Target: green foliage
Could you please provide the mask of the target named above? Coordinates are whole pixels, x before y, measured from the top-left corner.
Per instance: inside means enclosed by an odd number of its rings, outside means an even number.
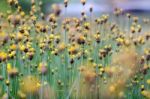
[[[8,5],[6,0],[0,0],[0,12],[6,12],[6,11],[11,9],[12,8]]]
[[[22,8],[25,12],[29,12],[29,11],[31,7],[31,0],[18,0],[20,5],[22,6]],[[0,12],[4,12],[3,13],[8,11],[6,10],[12,10],[12,8],[7,4],[7,0],[0,0]],[[35,0],[39,2],[40,1],[44,2],[43,3],[42,7],[42,11],[45,12],[46,7],[44,6],[49,3],[51,4],[54,3],[58,3],[59,1],[59,3],[63,1],[61,0]]]

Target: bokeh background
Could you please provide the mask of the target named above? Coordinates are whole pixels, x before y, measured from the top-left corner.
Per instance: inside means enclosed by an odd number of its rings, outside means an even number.
[[[87,4],[86,5],[85,10],[89,10],[88,9],[91,4],[94,6],[94,12],[99,15],[100,14],[104,12],[109,12],[111,13],[115,7],[123,8],[125,12],[126,10],[127,12],[144,13],[148,13],[150,10],[150,0],[87,0]],[[68,15],[75,16],[75,15],[79,15],[82,9],[82,5],[80,4],[80,0],[69,0],[69,4],[70,3],[68,7]],[[60,5],[62,7],[62,11],[64,9],[63,6],[63,0],[36,0],[34,1],[38,2],[42,1],[43,3],[42,7],[42,11],[47,14],[48,13],[50,13],[51,9],[51,5],[55,3]],[[31,2],[31,0],[19,0],[19,2],[23,9],[27,12],[30,10]],[[10,8],[7,4],[7,0],[0,0],[0,8],[1,6],[0,12],[6,12],[6,10],[14,9],[15,8]]]

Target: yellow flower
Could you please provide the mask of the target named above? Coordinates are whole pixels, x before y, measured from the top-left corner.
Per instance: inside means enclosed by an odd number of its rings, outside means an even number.
[[[141,94],[149,99],[150,97],[150,91],[145,90],[141,92]]]
[[[19,47],[21,51],[24,51],[26,47],[24,45],[20,45]]]
[[[40,83],[38,78],[37,78],[34,76],[27,76],[26,78],[25,76],[20,84],[21,88],[21,91],[25,93],[26,94],[33,94],[37,93],[40,87],[39,84]]]
[[[25,12],[21,11],[20,14],[23,18],[25,16]]]
[[[24,37],[21,33],[17,33],[17,38],[18,40],[22,40]]]
[[[9,59],[10,58],[13,58],[15,56],[16,52],[17,51],[10,51],[12,52],[8,54]]]
[[[31,17],[32,21],[36,21],[37,19],[37,17],[35,16],[33,16]]]
[[[18,91],[18,94],[21,99],[26,99],[26,93],[25,95],[22,91]]]
[[[116,89],[117,88],[113,85],[112,85],[109,87],[109,91],[112,93],[114,93]]]
[[[90,23],[89,22],[85,22],[84,24],[84,28],[88,30],[90,27]]]
[[[104,68],[100,68],[100,72],[104,72]]]
[[[75,46],[72,46],[68,49],[70,54],[76,54],[78,52],[78,48],[75,44]]]
[[[14,67],[12,68],[11,64],[9,62],[7,65],[7,71],[10,77],[13,77],[17,75],[18,73],[18,69]]]
[[[86,39],[83,35],[79,35],[79,37],[77,39],[77,43],[80,44],[84,44]]]
[[[7,65],[7,71],[10,71],[12,68],[11,64],[9,62]]]
[[[14,44],[10,46],[10,49],[15,50],[16,50],[17,47],[16,44]]]
[[[119,43],[123,44],[124,40],[123,38],[118,38],[115,40]]]
[[[83,5],[85,5],[86,1],[87,0],[80,0]]]
[[[52,34],[50,34],[49,37],[52,41],[54,39],[54,35]]]
[[[66,48],[66,45],[63,43],[62,43],[58,45],[58,51],[61,52]]]
[[[138,37],[138,41],[140,44],[144,44],[145,42],[144,38],[141,36]]]
[[[7,58],[7,53],[3,52],[0,51],[0,62],[3,61],[5,61]]]
[[[150,86],[150,79],[148,79],[147,81],[147,85],[148,83]]]
[[[0,32],[0,42],[4,42],[3,41],[8,39],[8,35],[4,32]]]

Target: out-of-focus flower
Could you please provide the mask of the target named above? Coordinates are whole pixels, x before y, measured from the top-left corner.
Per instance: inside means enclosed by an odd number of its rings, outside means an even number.
[[[33,76],[29,76],[31,75],[24,77],[20,83],[20,87],[22,92],[26,94],[37,94],[38,91],[41,85],[39,79],[37,77]]]
[[[61,9],[59,5],[55,4],[52,5],[52,10],[55,15],[58,16],[60,15],[61,11]]]
[[[18,69],[14,67],[13,68],[9,62],[7,65],[7,71],[10,77],[14,77],[18,75]]]
[[[18,95],[20,98],[21,99],[26,99],[26,93],[25,95],[22,91],[18,91]]]
[[[83,6],[84,4],[85,6],[86,0],[80,0]]]
[[[68,5],[68,0],[64,0],[64,6],[67,7]]]
[[[10,47],[11,50],[16,50],[17,49],[17,45],[16,44],[12,44]]]
[[[5,61],[7,58],[7,53],[6,53],[2,51],[0,51],[0,62]]]
[[[40,73],[45,74],[47,73],[47,64],[43,62],[41,63],[39,63],[38,70]]]
[[[7,42],[9,38],[8,34],[4,32],[0,32],[0,44],[3,44]]]
[[[147,81],[147,85],[148,83],[150,86],[150,79],[148,79]]]
[[[148,99],[150,98],[150,91],[146,90],[144,90],[140,93]]]
[[[124,90],[126,86],[126,84],[129,78],[133,77],[138,70],[139,70],[138,66],[137,66],[139,62],[137,53],[135,52],[134,48],[130,48],[129,47],[120,49],[121,51],[115,55],[114,55],[112,59],[113,59],[112,62],[113,66],[109,67],[105,67],[105,70],[104,70],[110,77],[107,82],[106,86],[107,86],[105,90],[104,88],[104,92],[108,90],[107,89],[108,87],[109,91],[108,94],[106,94],[104,93],[104,97],[108,97],[110,98],[115,97],[113,98],[117,97],[122,98],[124,97]]]
[[[21,22],[21,16],[19,15],[9,15],[8,18],[9,23],[10,22],[15,26],[20,24]]]
[[[58,45],[58,51],[61,52],[66,48],[66,45],[63,43],[62,43]]]
[[[43,95],[43,99],[56,99],[56,96],[54,91],[51,86],[46,83],[48,82],[44,82],[44,83],[43,87],[42,85],[39,91],[39,96],[42,95]],[[43,90],[42,92],[41,94],[41,90]]]
[[[77,39],[77,43],[80,44],[84,44],[86,39],[85,38],[83,35],[79,35]]]
[[[72,54],[77,54],[79,49],[79,47],[76,43],[74,46],[73,44],[70,48],[69,46],[68,52],[69,50],[69,54],[74,55]]]

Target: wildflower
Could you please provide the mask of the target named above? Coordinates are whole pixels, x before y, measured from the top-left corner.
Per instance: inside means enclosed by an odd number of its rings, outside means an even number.
[[[67,50],[69,50],[69,54],[73,55],[71,54],[77,54],[78,52],[78,46],[76,45],[72,46]]]
[[[2,62],[6,60],[7,58],[7,53],[0,51],[0,62]]]
[[[11,64],[9,62],[7,65],[7,70],[8,74],[10,77],[14,77],[18,75],[18,69],[14,67],[12,68]]]
[[[145,87],[144,89],[144,85],[141,85],[141,91],[144,91]]]
[[[124,15],[123,10],[119,8],[114,8],[114,13],[116,20],[112,20],[108,14],[104,14],[100,17],[96,18],[92,16],[94,10],[92,4],[88,9],[91,17],[87,17],[85,5],[87,1],[85,0],[80,0],[83,9],[80,13],[82,17],[64,18],[60,16],[62,7],[57,4],[52,5],[52,13],[47,16],[43,13],[41,8],[43,4],[42,2],[35,2],[35,0],[31,0],[31,7],[29,15],[24,12],[21,5],[20,6],[18,0],[7,0],[9,5],[16,8],[16,11],[6,11],[6,13],[0,13],[0,62],[2,75],[0,75],[0,80],[4,85],[2,83],[1,94],[1,98],[17,98],[21,99],[32,98],[55,99],[58,98],[76,98],[83,99],[87,98],[104,99],[124,99],[127,94],[129,99],[131,97],[129,89],[134,89],[131,91],[141,91],[141,96],[150,99],[150,92],[148,88],[150,83],[149,74],[149,68],[150,54],[149,45],[150,33],[146,27],[150,24],[150,20],[147,18],[141,18],[137,16],[132,16],[129,12],[125,16],[127,19],[122,18]],[[64,0],[64,8],[66,13],[69,2],[69,0]],[[52,66],[48,67],[48,63],[39,61],[46,59]],[[61,41],[66,41],[67,45],[64,43]],[[92,35],[91,31],[95,31]],[[69,92],[67,96],[65,92]],[[100,61],[96,58],[102,59]],[[147,84],[145,86],[145,79]],[[17,86],[19,81],[19,87]],[[140,87],[136,87],[137,84]],[[124,21],[126,21],[124,25]],[[13,78],[17,77],[17,79]]]
[[[89,30],[90,26],[90,23],[86,22],[84,24],[84,28],[88,30]]]
[[[85,10],[81,11],[81,15],[84,16],[85,15],[85,11],[83,11]]]
[[[144,38],[140,36],[139,36],[137,40],[139,43],[140,44],[144,44],[145,42]]]
[[[138,22],[139,18],[137,17],[133,17],[133,20],[136,24]]]
[[[33,15],[32,14],[31,19],[34,25],[36,23],[37,17]]]
[[[142,28],[141,25],[137,25],[137,31],[140,32],[141,32]]]
[[[34,55],[34,52],[27,52],[27,54],[26,54],[29,60],[32,60]]]
[[[146,40],[149,40],[150,38],[150,34],[148,32],[145,36]]]
[[[24,37],[21,33],[17,33],[16,39],[18,40],[16,41],[21,41]]]
[[[93,12],[93,5],[91,5],[89,11],[92,12]]]
[[[5,83],[8,87],[10,85],[10,81],[8,80],[6,80]]]
[[[132,26],[130,27],[131,33],[135,33],[136,29],[135,31],[135,27]]]
[[[94,37],[97,43],[100,43],[100,34],[95,34]]]
[[[11,50],[16,50],[17,48],[16,44],[12,44],[10,47]]]
[[[130,41],[127,39],[124,41],[124,45],[127,46],[131,45]]]
[[[55,73],[55,70],[53,68],[51,71],[52,75],[56,74]]]
[[[56,22],[56,18],[55,14],[50,14],[48,18],[50,19],[48,19],[50,23],[51,22],[55,23]]]
[[[19,48],[20,50],[26,52],[27,52],[28,49],[24,46],[26,45],[21,45],[20,43]]]
[[[3,32],[0,32],[0,44],[1,44],[5,45],[3,44],[7,43],[8,39],[9,41],[9,35],[8,37],[7,33]]]
[[[70,60],[71,65],[72,64],[74,63],[74,59],[72,57]]]
[[[122,9],[118,8],[115,8],[114,14],[118,17],[121,13],[122,15]]]
[[[8,4],[12,6],[12,5],[16,5],[17,7],[18,3],[18,0],[7,0]]]
[[[20,12],[21,17],[24,17],[25,16],[25,12],[23,11]]]
[[[11,15],[9,16],[8,17],[8,21],[10,22],[15,26],[20,24],[21,22],[21,16],[19,15]]]
[[[127,13],[126,16],[130,19],[131,18],[131,14],[129,13]]]
[[[85,37],[82,35],[80,35],[77,39],[77,43],[80,44],[84,44],[85,42]]]
[[[64,4],[66,8],[68,5],[68,0],[64,0]]]
[[[46,74],[47,72],[47,64],[45,63],[40,63],[38,67],[38,71],[42,74]]]
[[[80,1],[84,7],[85,3],[86,5],[86,0],[80,0]]]
[[[150,21],[149,19],[145,18],[144,17],[143,22],[146,24],[148,24]]]
[[[55,4],[53,4],[52,7],[53,13],[57,16],[59,16],[61,12],[60,6]],[[66,6],[66,5],[65,4],[65,6]]]
[[[85,75],[84,73],[85,77],[85,80],[90,83],[93,83],[95,79],[96,75],[96,73],[88,71],[85,71]]]
[[[115,81],[117,82],[111,84],[110,86],[109,84],[109,95],[112,97],[118,97],[122,98],[124,95],[123,90],[125,86],[125,82],[120,80]]]
[[[66,45],[63,43],[62,43],[58,45],[58,51],[61,52],[66,48]]]

